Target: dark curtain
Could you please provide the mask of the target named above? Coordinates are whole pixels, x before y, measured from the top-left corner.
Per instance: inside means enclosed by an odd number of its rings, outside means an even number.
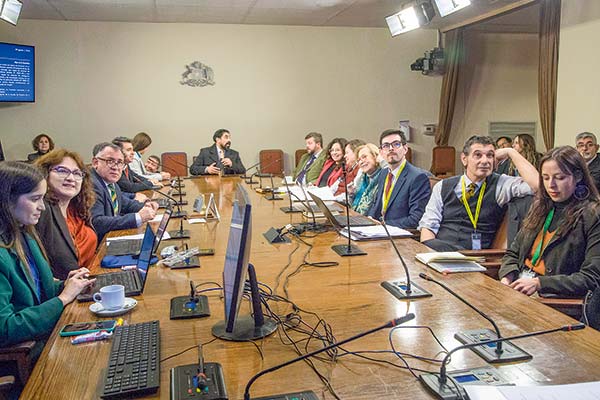
[[[544,142],[547,150],[554,147],[556,107],[559,42],[560,32],[561,0],[541,0],[540,5],[539,55],[538,78],[538,97],[540,120]]]
[[[451,130],[457,92],[458,92],[458,84],[460,68],[464,53],[463,32],[462,27],[445,33],[445,73],[443,77],[440,100],[438,128],[435,138],[436,146],[447,146]]]

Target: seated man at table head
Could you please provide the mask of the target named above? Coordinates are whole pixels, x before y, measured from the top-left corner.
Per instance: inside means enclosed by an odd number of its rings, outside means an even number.
[[[572,146],[562,146],[549,151],[541,158],[541,175],[539,179],[540,190],[536,194],[531,208],[518,234],[503,259],[499,274],[501,282],[526,295],[530,295],[536,292],[564,296],[584,296],[588,290],[594,290],[600,283],[600,197],[587,168],[586,162]]]
[[[154,202],[148,202],[144,203],[133,200],[123,195],[117,183],[121,176],[124,165],[124,157],[120,148],[112,143],[104,142],[95,146],[93,151],[92,168],[92,179],[96,200],[91,210],[92,214],[92,223],[95,228],[100,243],[108,231],[136,228],[153,219],[159,206]]]
[[[97,240],[96,233],[91,224],[91,208],[95,200],[95,196],[92,186],[90,171],[85,165],[79,154],[65,149],[58,149],[50,152],[36,160],[36,165],[46,177],[47,183],[47,190],[44,200],[45,209],[41,213],[36,229],[47,252],[49,263],[55,277],[59,279],[66,279],[69,273],[82,267],[89,267],[93,259],[97,246]]]
[[[133,161],[135,153],[131,139],[123,136],[120,136],[113,139],[112,143],[118,146],[123,153],[125,163],[121,177],[118,182],[117,182],[122,192],[136,194],[133,196],[129,196],[138,201],[143,202],[147,200],[147,196],[139,192],[149,190],[153,188],[154,184],[153,182],[131,170],[129,164]],[[158,186],[162,186],[159,181]]]
[[[66,305],[73,301],[82,290],[93,284],[95,280],[85,279],[89,271],[85,268],[71,271],[64,282],[55,280],[50,269],[44,248],[39,239],[34,228],[45,208],[44,201],[47,186],[44,177],[38,168],[27,164],[7,161],[0,163],[0,180],[3,190],[0,191],[0,346],[7,346],[28,340],[45,340],[52,331]]]
[[[319,177],[328,154],[322,149],[323,143],[322,134],[315,132],[311,132],[305,136],[305,144],[307,152],[301,158],[294,172],[293,177],[294,181],[302,185],[315,184],[315,183]]]
[[[146,170],[151,173],[155,173],[160,172],[160,168],[161,162],[160,158],[156,155],[149,155],[144,165]]]
[[[538,173],[535,167],[531,164],[513,148],[500,149],[496,150],[493,139],[487,136],[473,136],[466,141],[460,158],[465,170],[463,175],[443,179],[434,186],[431,196],[418,228],[421,232],[421,242],[438,251],[452,251],[468,249],[485,249],[490,248],[496,232],[502,221],[509,201],[513,198],[531,195],[538,187]],[[499,175],[493,172],[494,160],[501,160],[506,158],[510,158],[518,170],[520,176]]]
[[[380,154],[386,161],[388,165],[387,169],[379,175],[377,195],[367,215],[379,221],[383,215],[386,223],[393,226],[412,229],[416,228],[423,214],[431,193],[431,189],[427,172],[409,163],[405,157],[408,150],[408,146],[403,131],[390,129],[384,131],[380,136]]]
[[[163,180],[167,180],[171,178],[170,172],[162,172],[152,173],[146,170],[142,159],[142,155],[147,152],[152,142],[151,138],[146,132],[137,133],[132,140],[134,155],[133,160],[128,164],[131,170],[149,180],[155,184],[159,183]]]
[[[590,132],[581,132],[576,137],[576,146],[577,150],[585,160],[591,176],[595,184],[597,189],[600,188],[600,157],[598,157],[598,151],[599,147],[596,136]]]
[[[195,175],[227,175],[244,174],[246,170],[242,163],[238,152],[231,149],[231,135],[229,131],[225,129],[218,129],[213,135],[214,145],[201,149],[199,154],[190,168],[190,174]]]

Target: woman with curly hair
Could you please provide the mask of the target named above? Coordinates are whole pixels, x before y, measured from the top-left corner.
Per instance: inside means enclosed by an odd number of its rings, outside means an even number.
[[[501,282],[526,295],[531,295],[536,292],[543,294],[555,294],[563,296],[582,296],[600,285],[600,265],[597,261],[600,257],[600,197],[587,168],[587,164],[578,152],[569,145],[549,150],[541,159],[541,173],[539,179],[539,189],[521,229],[504,257],[499,273]]]
[[[65,279],[70,271],[89,266],[94,256],[97,245],[97,237],[91,223],[91,210],[95,197],[89,172],[78,153],[64,149],[57,149],[38,159],[35,163],[46,177],[48,185],[48,190],[44,198],[45,208],[36,227],[43,244],[47,250],[51,268],[56,278]]]
[[[26,160],[29,162],[34,162],[38,158],[46,154],[54,149],[54,143],[52,139],[48,135],[44,134],[38,134],[32,141],[32,147],[35,152],[28,155]]]
[[[344,149],[347,143],[347,140],[343,138],[334,138],[328,145],[325,151],[326,151],[327,157],[322,170],[316,182],[316,186],[323,187],[327,186],[331,187],[342,175],[342,169],[341,164],[344,158]]]

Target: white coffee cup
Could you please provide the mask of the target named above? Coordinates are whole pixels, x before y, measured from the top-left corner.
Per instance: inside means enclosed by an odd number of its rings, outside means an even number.
[[[116,310],[120,309],[124,306],[125,298],[125,289],[123,285],[109,285],[101,288],[99,292],[95,293],[93,296],[94,301],[101,304],[104,310]]]

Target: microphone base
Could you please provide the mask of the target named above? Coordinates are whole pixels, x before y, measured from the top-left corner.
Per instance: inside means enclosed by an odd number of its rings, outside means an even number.
[[[188,230],[174,230],[168,232],[170,236],[170,239],[183,239],[190,238],[190,231]]]
[[[249,179],[245,180],[245,183],[249,185],[257,184],[259,182],[254,181],[251,179],[247,180]]]
[[[446,400],[455,400],[467,398],[463,386],[468,385],[479,385],[502,386],[512,385],[503,376],[499,374],[498,370],[489,366],[484,367],[454,371],[447,372],[447,378],[446,383],[441,384],[439,378],[439,373],[434,374],[430,373],[420,375],[419,379],[422,385],[439,399]],[[460,394],[456,392],[459,387]]]
[[[302,211],[294,208],[295,207],[291,207],[287,206],[289,207],[280,207],[280,210],[285,213],[302,213]]]
[[[411,282],[411,291],[409,292],[406,291],[407,287],[406,281],[385,281],[381,283],[381,286],[389,292],[398,299],[401,300],[430,297],[433,295],[413,282]]]
[[[187,296],[172,297],[170,307],[170,320],[181,319],[188,319],[206,317],[211,316],[207,296],[202,295],[198,296],[197,295],[198,301],[197,303],[192,302],[189,295]]]
[[[502,342],[502,354],[496,354],[496,343],[475,347],[471,349],[474,352],[489,363],[495,363],[518,362],[530,360],[534,357],[509,341]],[[497,339],[495,331],[488,329],[477,329],[457,333],[454,336],[460,343],[465,344],[477,343],[481,341]]]
[[[196,268],[200,268],[200,261],[198,256],[191,256],[180,262],[169,266],[170,269],[181,269]]]
[[[255,340],[263,338],[272,334],[277,330],[277,323],[272,319],[265,317],[263,326],[255,326],[255,322],[253,316],[238,316],[234,325],[233,332],[226,332],[226,321],[220,321],[212,327],[212,334],[216,337],[224,340],[233,341],[239,341],[246,342],[250,340]]]
[[[282,236],[280,232],[276,229],[272,227],[262,235],[267,239],[267,240],[270,244],[277,243],[290,243],[291,241],[290,239],[284,236]]]
[[[204,373],[206,377],[205,387],[199,393],[194,385],[194,378],[198,373],[198,364],[194,364],[179,366],[171,369],[170,374],[170,400],[190,400],[194,399],[213,400],[228,399],[222,367],[219,363],[204,363]]]
[[[182,218],[187,217],[188,214],[187,211],[173,211],[170,218],[172,219],[175,218]]]
[[[267,396],[258,398],[254,397],[250,400],[278,400],[291,399],[314,400],[319,400],[316,394],[312,391],[303,391],[301,392],[287,393]]]
[[[332,250],[334,250],[338,255],[343,257],[346,256],[354,256],[367,255],[368,253],[360,249],[358,246],[354,245],[350,245],[344,244],[346,245],[337,245],[331,246]]]
[[[267,200],[275,201],[276,200],[283,200],[283,197],[277,196],[278,195],[274,195],[270,196],[265,196],[263,197]],[[271,193],[273,193],[272,191]]]

